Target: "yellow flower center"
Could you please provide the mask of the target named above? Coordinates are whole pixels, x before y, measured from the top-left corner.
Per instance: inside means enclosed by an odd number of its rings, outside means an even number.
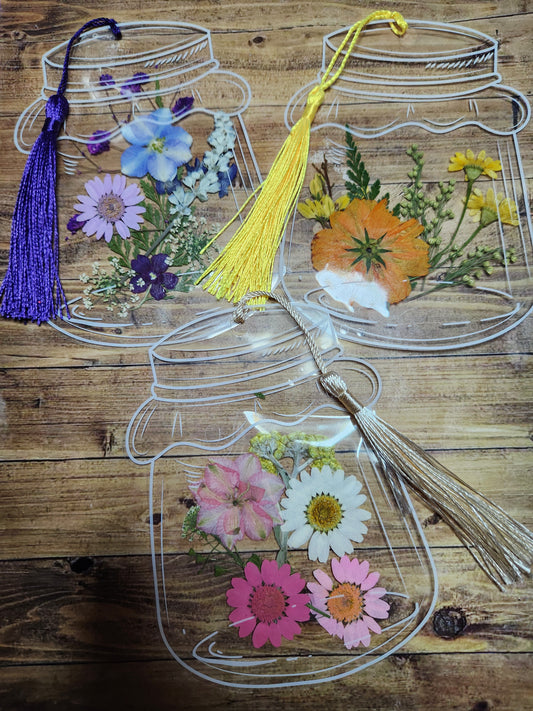
[[[309,504],[306,513],[308,523],[316,530],[323,532],[327,532],[336,528],[342,520],[342,509],[340,503],[335,497],[325,494],[314,496]]]
[[[339,622],[348,623],[352,622],[361,616],[363,609],[363,596],[361,590],[357,585],[350,583],[343,583],[332,590],[328,599],[327,604],[328,611],[333,618]]]

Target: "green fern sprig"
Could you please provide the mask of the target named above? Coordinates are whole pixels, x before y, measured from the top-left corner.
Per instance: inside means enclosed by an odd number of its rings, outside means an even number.
[[[345,186],[350,199],[377,200],[382,188],[380,180],[378,179],[371,183],[369,174],[367,170],[361,154],[357,146],[351,133],[347,130],[345,135],[347,148],[346,150],[347,172],[347,178],[345,182]],[[389,192],[380,197],[386,200],[388,206],[390,198]],[[392,209],[393,214],[398,216],[399,212],[399,204]]]

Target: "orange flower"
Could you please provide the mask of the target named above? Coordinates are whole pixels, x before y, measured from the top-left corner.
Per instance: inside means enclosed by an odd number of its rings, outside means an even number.
[[[428,244],[418,237],[423,231],[423,227],[415,218],[402,222],[387,209],[385,199],[381,201],[354,199],[345,210],[333,213],[330,218],[331,229],[322,229],[314,236],[311,247],[312,264],[317,271],[326,269],[336,272],[359,272],[368,281],[378,283],[386,290],[390,304],[396,303],[406,298],[411,291],[410,277],[423,277],[429,272]]]

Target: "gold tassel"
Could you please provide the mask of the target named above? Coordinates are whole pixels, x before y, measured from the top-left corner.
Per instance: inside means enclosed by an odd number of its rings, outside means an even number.
[[[260,296],[274,299],[283,306],[301,328],[320,371],[319,381],[325,391],[340,402],[351,415],[365,442],[381,463],[398,503],[403,498],[397,481],[402,482],[415,492],[423,502],[449,525],[492,581],[501,589],[530,573],[533,560],[533,534],[528,529],[508,515],[505,511],[469,486],[430,455],[367,408],[360,405],[350,392],[342,378],[333,371],[328,372],[317,346],[299,314],[284,296],[264,292],[250,294],[238,304],[235,311],[235,320],[243,322],[245,303]]]
[[[254,205],[235,234],[220,254],[196,282],[206,281],[202,287],[218,298],[224,297],[229,301],[237,302],[250,291],[271,289],[275,256],[279,246],[290,215],[294,208],[302,187],[307,166],[310,130],[313,119],[324,99],[325,93],[341,74],[363,28],[369,23],[376,20],[388,20],[392,31],[399,36],[405,33],[408,25],[399,13],[381,10],[372,13],[366,18],[354,24],[347,33],[334,55],[319,84],[312,89],[308,96],[306,107],[302,116],[291,130],[275,160],[267,177],[260,187],[260,193]],[[253,194],[243,207],[203,250],[207,249],[233,222],[247,205]],[[334,68],[343,51],[344,56],[337,70],[332,74]]]

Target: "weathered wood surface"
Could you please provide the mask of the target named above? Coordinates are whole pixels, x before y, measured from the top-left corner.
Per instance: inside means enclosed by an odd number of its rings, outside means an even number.
[[[431,621],[405,648],[376,666],[335,683],[281,690],[231,690],[201,681],[172,661],[157,631],[150,554],[148,492],[149,466],[135,466],[125,455],[126,428],[133,411],[150,395],[151,373],[146,349],[105,349],[78,343],[49,328],[6,322],[0,323],[0,708],[4,711],[181,709],[270,708],[276,705],[295,711],[309,706],[367,710],[526,711],[532,707],[531,582],[523,583],[502,594],[487,581],[451,532],[415,501],[439,574],[440,591],[436,611],[461,610],[467,625],[451,640],[437,635]],[[5,269],[12,211],[25,158],[12,145],[13,128],[20,113],[39,93],[42,81],[40,56],[92,17],[110,15],[119,20],[181,20],[211,28],[215,53],[223,68],[240,73],[251,84],[253,96],[246,120],[259,164],[265,173],[285,133],[282,110],[296,89],[316,77],[323,35],[353,21],[375,8],[347,2],[261,2],[197,0],[68,3],[61,0],[6,0],[0,10],[0,192],[0,268]],[[527,322],[492,342],[443,354],[402,353],[360,346],[356,353],[377,367],[384,384],[379,413],[439,457],[442,461],[528,526],[533,527],[531,492],[531,325]],[[532,9],[523,0],[399,2],[393,6],[407,16],[464,25],[499,38],[499,67],[505,83],[530,96]],[[531,187],[533,131],[529,126],[520,136],[525,175]],[[198,593],[208,608],[210,591]]]

